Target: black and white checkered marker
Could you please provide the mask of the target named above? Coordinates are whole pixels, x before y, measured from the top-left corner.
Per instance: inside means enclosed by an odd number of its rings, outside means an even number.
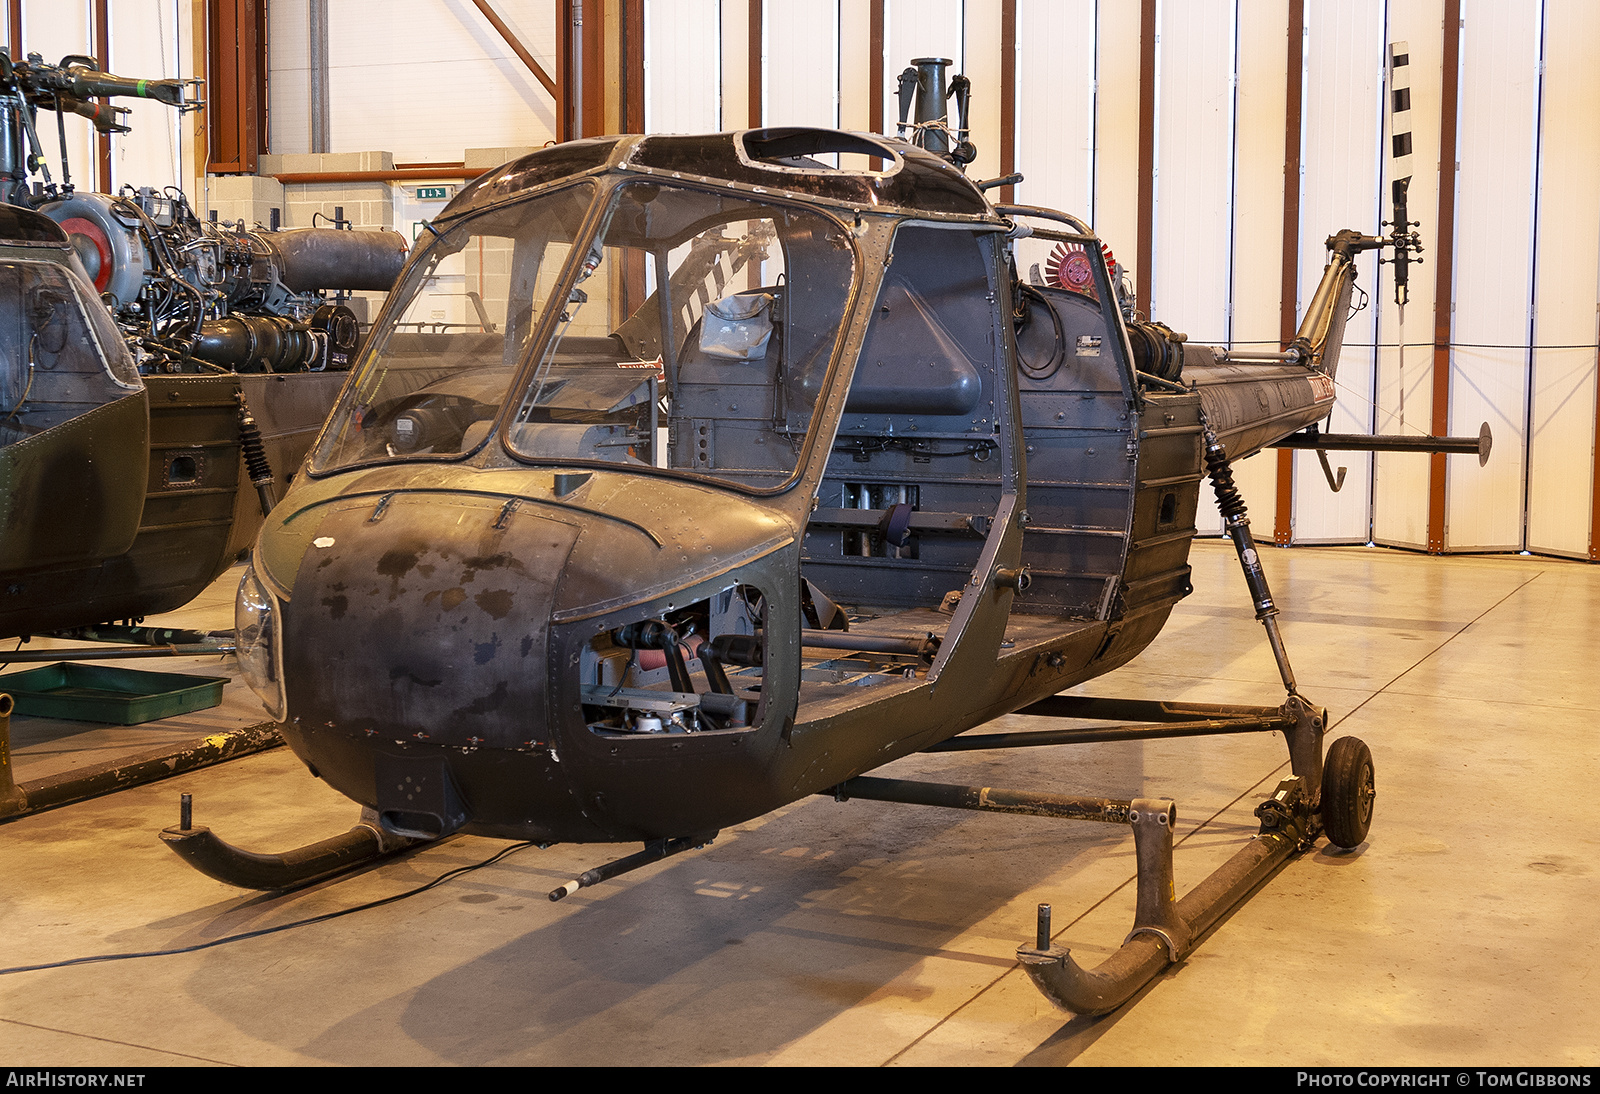
[[[1391,135],[1391,188],[1393,209],[1390,239],[1394,252],[1396,303],[1403,307],[1408,298],[1408,268],[1412,252],[1422,250],[1408,220],[1407,193],[1412,176],[1412,143],[1411,104],[1408,42],[1391,42],[1389,48],[1390,125]]]
[[[1392,42],[1390,47],[1391,147],[1393,185],[1398,188],[1409,183],[1412,173],[1412,147],[1411,102],[1408,47],[1407,42]]]

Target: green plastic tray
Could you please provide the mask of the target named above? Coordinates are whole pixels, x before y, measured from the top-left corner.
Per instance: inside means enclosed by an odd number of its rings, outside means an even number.
[[[13,695],[16,713],[57,719],[133,725],[220,705],[224,685],[230,678],[154,672],[114,667],[65,662],[0,677],[0,690]]]

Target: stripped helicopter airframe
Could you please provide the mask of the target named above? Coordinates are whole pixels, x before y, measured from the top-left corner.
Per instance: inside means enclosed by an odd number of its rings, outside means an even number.
[[[306,466],[261,532],[238,598],[240,662],[299,758],[366,811],[350,834],[274,857],[241,852],[185,818],[162,837],[194,865],[236,885],[285,888],[414,841],[458,832],[536,841],[644,841],[646,849],[575,879],[551,898],[706,842],[719,830],[815,793],[1113,821],[1134,826],[1141,872],[1135,934],[1099,971],[1083,971],[1042,927],[1019,955],[1046,994],[1080,1013],[1115,1008],[1281,863],[1325,832],[1342,847],[1365,840],[1374,795],[1370,752],[1352,737],[1322,751],[1326,713],[1297,692],[1229,463],[1327,417],[1358,253],[1389,241],[1341,231],[1298,336],[1284,351],[1243,362],[1134,316],[1099,240],[1071,215],[993,203],[947,159],[901,140],[785,127],[701,136],[602,137],[539,150],[464,187],[411,259]],[[1172,801],[1084,799],[864,777],[864,773],[921,750],[1240,731],[1282,730],[1294,772],[1258,810],[1262,834],[1180,903],[1172,899]],[[1283,674],[1288,700],[1274,708],[1079,699],[1057,693],[1124,664],[1149,645],[1189,586],[1197,501],[1208,472]],[[1010,711],[1151,724],[956,737]],[[1046,277],[1015,262],[1026,238],[1055,247]]]

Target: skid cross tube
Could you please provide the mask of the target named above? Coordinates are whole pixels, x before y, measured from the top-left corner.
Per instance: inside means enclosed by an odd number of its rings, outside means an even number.
[[[705,846],[714,840],[717,832],[693,836],[666,838],[647,841],[643,850],[586,871],[578,877],[549,892],[548,899],[553,902],[561,900],[582,888],[586,888],[668,857]]]
[[[836,786],[830,792],[840,803],[852,798],[983,811],[1095,821],[1105,823],[1127,823],[1135,803],[1125,800],[1077,797],[1009,790],[999,788],[928,783],[918,781],[865,776],[858,776]]]

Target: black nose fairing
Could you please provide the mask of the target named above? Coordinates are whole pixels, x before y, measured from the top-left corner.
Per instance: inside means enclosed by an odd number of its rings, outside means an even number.
[[[548,623],[561,573],[581,528],[549,512],[508,507],[504,499],[427,493],[353,502],[326,515],[295,579],[292,602],[284,610],[284,637],[291,743],[337,789],[380,810],[398,828],[425,832],[431,823],[446,831],[466,819],[463,790],[449,772],[449,759],[488,749],[533,753],[549,749]]]

